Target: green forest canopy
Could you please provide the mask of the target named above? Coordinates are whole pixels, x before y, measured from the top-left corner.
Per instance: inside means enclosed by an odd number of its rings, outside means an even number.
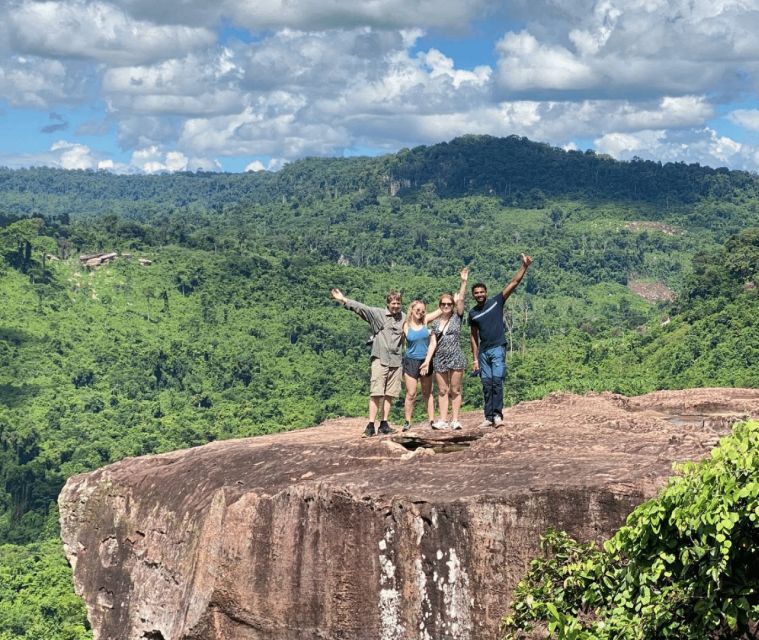
[[[166,451],[213,441],[312,425],[330,417],[364,413],[367,327],[327,299],[331,285],[367,303],[381,305],[387,288],[401,288],[406,299],[434,300],[441,291],[454,289],[462,264],[494,289],[507,281],[518,267],[520,252],[531,253],[536,262],[508,307],[510,365],[506,388],[509,403],[558,391],[610,390],[627,394],[692,386],[757,386],[757,279],[759,248],[757,178],[749,174],[689,165],[617,161],[590,153],[566,152],[523,139],[470,136],[381,158],[310,159],[294,163],[278,173],[129,176],[52,169],[0,170],[0,541],[14,546],[3,558],[33,556],[65,573],[60,554],[51,556],[57,529],[55,499],[66,477],[130,456]],[[66,612],[43,614],[36,597],[14,602],[14,615],[78,630],[84,624]],[[634,282],[665,287],[679,294],[673,305],[641,298],[627,286]],[[105,267],[84,269],[78,254],[114,250],[121,256]],[[478,385],[465,385],[465,403],[471,409],[480,405]],[[51,600],[42,581],[38,599]],[[0,596],[0,614],[10,601]]]

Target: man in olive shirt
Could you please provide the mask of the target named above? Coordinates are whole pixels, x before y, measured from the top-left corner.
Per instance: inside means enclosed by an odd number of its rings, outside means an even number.
[[[364,433],[364,437],[375,436],[375,418],[381,410],[382,419],[378,430],[379,434],[388,434],[393,432],[389,425],[388,420],[393,401],[400,395],[401,385],[403,330],[404,315],[401,311],[401,294],[391,290],[386,297],[387,308],[371,307],[345,297],[339,289],[332,288],[330,296],[369,323],[372,332],[371,373],[369,408],[369,420]]]

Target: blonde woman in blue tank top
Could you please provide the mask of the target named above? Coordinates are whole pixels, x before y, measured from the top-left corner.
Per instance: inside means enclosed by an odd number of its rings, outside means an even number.
[[[431,425],[434,421],[434,399],[432,395],[433,376],[428,363],[424,364],[428,354],[430,338],[430,331],[426,324],[441,314],[437,311],[432,314],[426,314],[426,304],[419,300],[414,300],[410,305],[403,328],[406,341],[406,350],[403,361],[403,371],[406,392],[404,406],[405,420],[402,431],[408,431],[411,427],[412,418],[417,395],[417,387],[421,386],[423,399]]]

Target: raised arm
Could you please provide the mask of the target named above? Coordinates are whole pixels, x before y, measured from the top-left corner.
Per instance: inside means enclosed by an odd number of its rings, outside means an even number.
[[[518,286],[521,282],[526,272],[533,260],[530,256],[522,253],[522,265],[510,282],[506,285],[502,292],[504,300],[508,298]]]
[[[424,323],[427,324],[433,321],[439,317],[440,316],[442,312],[439,306],[433,312],[425,314],[425,316]]]
[[[371,325],[373,331],[377,331],[382,328],[383,324],[382,316],[384,312],[383,309],[371,307],[357,301],[347,298],[338,288],[333,288],[330,292],[331,298],[344,305],[346,309],[352,311]]]
[[[346,304],[344,303],[348,300],[340,290],[336,288],[332,288],[330,291],[331,298],[342,304]]]
[[[456,311],[459,316],[463,315],[465,307],[465,302],[467,283],[469,270],[468,267],[464,267],[460,273],[460,286],[458,291],[454,296]]]

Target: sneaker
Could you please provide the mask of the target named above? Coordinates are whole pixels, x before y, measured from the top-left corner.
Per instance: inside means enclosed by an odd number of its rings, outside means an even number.
[[[502,417],[500,415],[496,415],[494,418],[493,424],[495,428],[502,426],[504,422]]]
[[[488,419],[486,419],[478,425],[478,429],[479,427],[480,429],[493,427],[493,422]]]
[[[374,422],[369,422],[366,427],[362,437],[367,438],[365,437],[370,437],[375,436],[375,431]]]
[[[378,431],[379,434],[385,435],[390,434],[395,432],[395,430],[391,428],[387,421],[382,420],[380,424]]]
[[[448,428],[448,422],[445,421],[441,419],[436,421],[431,425],[433,429],[440,430],[444,430]]]
[[[451,429],[455,430],[459,430],[463,429],[461,424],[458,420],[455,420],[450,423]]]
[[[402,430],[404,432],[409,431],[411,428],[411,424],[407,421],[405,421],[403,425]]]

